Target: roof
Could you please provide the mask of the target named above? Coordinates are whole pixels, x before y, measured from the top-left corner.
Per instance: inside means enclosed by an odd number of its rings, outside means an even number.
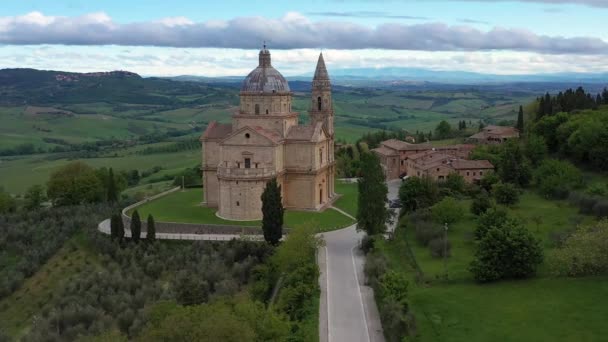
[[[427,143],[415,144],[408,143],[400,140],[394,139],[391,139],[384,141],[380,144],[396,150],[424,150],[433,148]]]
[[[289,84],[286,79],[282,76],[280,72],[273,68],[271,64],[271,59],[270,52],[265,48],[259,52],[259,65],[252,71],[248,75],[243,82],[241,88],[241,92],[260,92],[267,93],[284,92],[290,92]]]
[[[278,143],[282,138],[281,134],[277,131],[273,130],[268,130],[263,128],[259,126],[247,126],[252,129],[261,135],[267,138],[275,143]]]
[[[395,150],[388,148],[384,146],[380,146],[380,147],[373,149],[372,150],[372,151],[382,155],[387,156],[397,155],[397,153]]]
[[[453,158],[452,156],[433,150],[430,150],[418,153],[408,156],[407,159],[414,161],[428,157],[433,160],[443,160],[449,158]]]
[[[453,161],[452,162],[451,164],[454,169],[458,170],[465,169],[494,169],[494,167],[490,161],[486,160],[470,160],[458,159]]]
[[[232,131],[232,124],[225,124],[219,123],[215,121],[210,122],[202,136],[201,139],[221,139],[229,135]]]
[[[287,134],[286,139],[293,140],[311,140],[315,131],[315,127],[311,125],[295,125],[290,128]]]
[[[454,144],[456,145],[452,145],[440,146],[434,148],[437,150],[455,150],[453,149],[460,150],[472,150],[477,146],[473,144]]]
[[[326,68],[322,53],[319,56],[318,62],[316,68],[314,75],[313,80],[329,80],[329,76]]]

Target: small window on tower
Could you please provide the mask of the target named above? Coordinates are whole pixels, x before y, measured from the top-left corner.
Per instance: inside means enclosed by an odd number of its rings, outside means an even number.
[[[269,112],[267,108],[266,110],[266,114],[269,114]]]
[[[318,105],[318,110],[320,111],[322,108],[322,101],[321,97],[318,97],[317,101]]]
[[[249,169],[250,167],[251,169],[251,159],[249,158],[245,158],[245,168]]]
[[[255,104],[255,114],[258,115],[260,114],[260,109],[259,104]]]

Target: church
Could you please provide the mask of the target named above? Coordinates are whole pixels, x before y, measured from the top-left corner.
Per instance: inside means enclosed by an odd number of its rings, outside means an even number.
[[[262,207],[261,196],[268,181],[275,177],[281,188],[284,207],[289,209],[321,211],[329,206],[336,197],[334,190],[335,163],[334,158],[334,116],[331,92],[331,84],[322,54],[320,54],[312,82],[309,123],[305,125],[299,124],[299,113],[292,111],[292,92],[287,81],[272,65],[270,52],[265,46],[259,53],[259,64],[243,81],[240,93],[240,106],[233,116],[230,124],[211,122],[201,137],[202,147],[202,166],[205,206],[216,208],[218,217],[230,220],[258,220],[262,218]]]

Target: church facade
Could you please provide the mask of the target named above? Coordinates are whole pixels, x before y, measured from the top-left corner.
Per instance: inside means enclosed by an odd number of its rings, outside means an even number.
[[[322,53],[319,57],[312,84],[309,124],[299,125],[298,113],[292,111],[292,93],[286,80],[272,65],[270,52],[264,47],[259,54],[259,65],[244,79],[240,93],[240,105],[229,124],[211,122],[201,137],[202,147],[202,162],[204,198],[203,205],[216,208],[219,217],[231,220],[258,220],[262,218],[261,205],[261,195],[269,179],[276,178],[281,188],[284,207],[301,210],[323,210],[335,199],[334,184],[335,163],[334,158],[334,116],[331,92],[331,84]]]

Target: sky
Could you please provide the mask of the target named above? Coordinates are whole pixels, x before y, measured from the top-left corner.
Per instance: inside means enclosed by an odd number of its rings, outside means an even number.
[[[272,54],[273,65],[286,76],[311,74],[318,55],[322,50],[329,69],[358,68],[404,67],[500,74],[519,74],[573,72],[608,72],[608,0],[400,0],[334,0],[246,1],[224,0],[127,0],[4,0],[0,9],[0,68],[22,67],[80,72],[127,70],[146,76],[198,75],[203,76],[243,76],[257,65],[257,53],[265,40]]]

